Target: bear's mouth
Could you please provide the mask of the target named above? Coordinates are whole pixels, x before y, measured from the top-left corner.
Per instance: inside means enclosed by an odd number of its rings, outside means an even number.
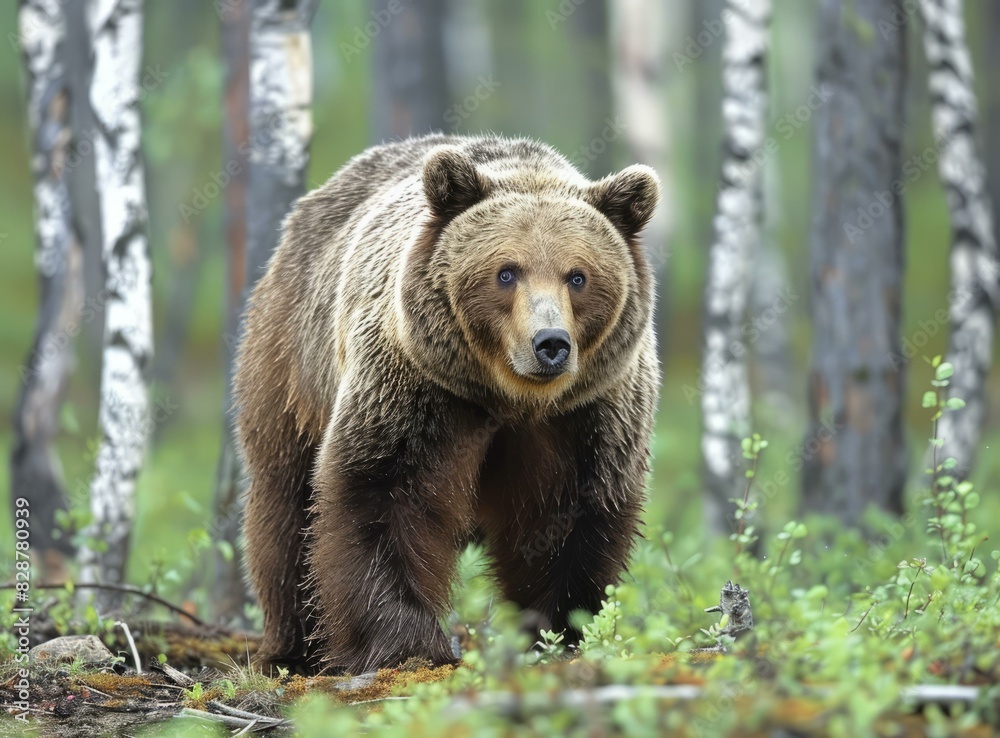
[[[528,375],[531,378],[541,382],[549,382],[565,374],[567,369],[561,367],[559,368],[543,368],[533,372]]]

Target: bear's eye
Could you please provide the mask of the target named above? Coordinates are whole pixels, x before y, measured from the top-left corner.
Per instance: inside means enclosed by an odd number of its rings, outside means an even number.
[[[508,285],[513,283],[515,278],[514,271],[511,269],[507,268],[500,271],[498,275],[498,280],[501,284]]]
[[[571,285],[578,288],[584,285],[586,281],[586,277],[582,273],[576,272],[571,275],[569,280]]]

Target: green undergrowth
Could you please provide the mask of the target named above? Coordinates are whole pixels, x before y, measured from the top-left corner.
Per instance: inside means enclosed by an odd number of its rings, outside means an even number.
[[[1000,702],[1000,552],[989,544],[989,519],[973,486],[949,476],[955,464],[945,458],[927,470],[928,483],[913,495],[921,504],[900,518],[869,510],[859,530],[822,516],[760,527],[755,472],[768,451],[766,441],[755,435],[744,442],[748,495],[734,501],[734,533],[708,546],[664,525],[647,526],[622,584],[608,588],[601,613],[580,619],[586,636],[578,649],[565,650],[560,634],[541,632],[533,650],[516,611],[495,597],[482,552],[473,546],[462,558],[453,627],[463,633],[464,663],[449,678],[429,684],[410,683],[396,693],[405,698],[346,705],[322,695],[306,695],[290,709],[298,734],[308,736],[364,734],[385,736],[550,735],[765,735],[778,730],[856,737],[874,735],[992,735]],[[755,627],[735,638],[719,634],[727,623],[704,611],[718,603],[720,589],[729,579],[748,589]],[[961,405],[946,399],[951,367],[938,358],[931,362],[932,388],[923,400],[933,422]],[[978,686],[979,699],[961,704],[927,704],[911,690],[936,685]],[[670,685],[697,687],[695,699],[655,689]]]
[[[858,529],[821,516],[776,522],[762,513],[758,471],[768,467],[769,443],[756,434],[743,443],[747,474],[746,495],[733,502],[733,533],[727,538],[705,541],[680,527],[653,523],[644,528],[629,569],[619,586],[607,588],[603,609],[595,616],[579,615],[585,637],[578,648],[567,649],[559,633],[525,634],[520,614],[496,595],[483,551],[473,545],[461,557],[452,618],[445,625],[460,636],[464,655],[459,669],[427,679],[387,677],[371,694],[334,695],[303,680],[274,682],[282,697],[273,704],[294,720],[296,735],[456,736],[485,735],[768,735],[780,732],[844,736],[993,734],[1000,697],[1000,552],[991,540],[995,490],[981,490],[952,476],[955,464],[934,454],[924,485],[913,490],[911,509],[900,518],[870,509]],[[268,690],[270,681],[238,669],[184,692],[188,704],[204,702],[207,696],[239,706],[240,695]],[[705,611],[719,603],[720,589],[730,580],[749,590],[754,628],[732,637],[725,635],[726,620]],[[946,396],[952,368],[937,358],[931,362],[932,386],[923,399],[930,423],[961,406]],[[963,684],[980,690],[974,701],[929,704],[911,689]],[[137,730],[136,735],[213,735],[214,728],[186,717]]]

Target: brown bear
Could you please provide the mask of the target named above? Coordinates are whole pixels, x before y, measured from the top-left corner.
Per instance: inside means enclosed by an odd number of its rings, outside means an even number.
[[[256,662],[352,672],[394,666],[414,656],[442,664],[456,659],[438,620],[447,613],[456,559],[470,539],[483,541],[501,593],[556,630],[568,629],[571,610],[598,608],[606,585],[616,582],[628,560],[639,522],[659,375],[651,318],[655,287],[638,235],[655,209],[659,182],[651,168],[636,165],[594,183],[552,149],[531,140],[435,135],[373,147],[350,161],[324,185],[301,199],[285,222],[280,244],[250,299],[235,381],[238,432],[249,478],[245,512],[247,574],[264,613],[264,635]]]

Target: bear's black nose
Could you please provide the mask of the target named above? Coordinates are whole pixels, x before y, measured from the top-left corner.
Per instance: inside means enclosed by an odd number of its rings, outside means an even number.
[[[553,371],[562,368],[569,356],[571,348],[570,335],[563,329],[542,329],[537,332],[533,339],[533,346],[535,355],[544,370]]]

